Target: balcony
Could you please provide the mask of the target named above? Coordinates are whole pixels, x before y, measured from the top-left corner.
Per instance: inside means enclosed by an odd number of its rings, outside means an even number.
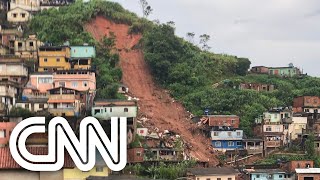
[[[280,147],[281,145],[281,141],[266,141],[265,143],[266,147]]]
[[[80,113],[74,111],[76,110],[73,108],[49,108],[49,112],[54,115],[57,116],[76,116]]]
[[[74,94],[61,94],[63,95],[57,94],[59,95],[53,94],[55,95],[49,95],[49,99],[52,100],[71,100],[75,101],[76,97]]]

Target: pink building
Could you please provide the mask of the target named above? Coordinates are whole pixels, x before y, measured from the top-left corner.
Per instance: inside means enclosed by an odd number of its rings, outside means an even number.
[[[95,73],[91,71],[87,70],[69,70],[67,71],[58,71],[53,74],[53,78],[54,86],[55,88],[60,87],[64,87],[77,90],[78,91],[85,91],[90,90],[88,91],[92,92],[96,90],[96,82]]]
[[[16,125],[18,123],[12,122],[0,122],[0,147],[3,146],[4,146],[8,145],[9,141],[9,138],[12,131]]]
[[[34,91],[38,91],[40,93],[47,93],[47,89],[48,90],[53,88],[53,77],[52,73],[48,73],[47,72],[43,73],[38,73],[30,74],[29,81],[24,89],[24,94],[30,94],[36,92]]]

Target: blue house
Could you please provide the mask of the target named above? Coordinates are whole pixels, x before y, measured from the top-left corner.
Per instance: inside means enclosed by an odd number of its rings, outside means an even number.
[[[86,45],[82,46],[70,46],[70,57],[69,61],[71,64],[71,68],[74,69],[90,69],[91,67],[92,58],[96,57],[96,51],[94,46],[89,46]]]
[[[269,179],[276,180],[293,180],[295,179],[294,175],[291,175],[291,174],[280,169],[256,169],[249,172],[250,176],[250,180],[271,180]]]
[[[211,131],[211,135],[212,145],[215,150],[224,151],[228,150],[243,149],[243,142],[242,144],[243,136],[243,130],[237,129],[231,127],[221,126],[214,126]]]

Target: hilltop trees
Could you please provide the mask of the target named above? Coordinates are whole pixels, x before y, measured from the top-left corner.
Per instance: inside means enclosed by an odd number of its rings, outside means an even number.
[[[146,0],[139,0],[142,10],[143,14],[143,17],[146,18],[151,14],[153,10]]]
[[[200,35],[200,44],[203,51],[207,51],[211,49],[211,47],[207,44],[210,39],[210,35],[204,34],[202,35]]]

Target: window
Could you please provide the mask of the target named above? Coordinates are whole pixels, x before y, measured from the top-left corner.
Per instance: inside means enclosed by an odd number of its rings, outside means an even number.
[[[284,129],[288,130],[286,129],[288,129],[288,125],[284,125]]]
[[[25,13],[21,13],[21,17],[24,18],[25,18],[26,14]]]
[[[39,108],[43,108],[42,109],[44,108],[44,104],[39,104]]]
[[[276,132],[280,132],[280,127],[277,127],[275,128]]]
[[[0,138],[5,138],[6,136],[6,130],[0,130]]]
[[[237,132],[237,136],[241,136],[241,132]]]
[[[221,178],[217,178],[217,180],[221,180]]]
[[[232,178],[228,178],[228,180],[232,180]]]
[[[137,151],[136,154],[136,156],[141,157],[139,156],[143,156],[142,155],[141,151]]]
[[[197,178],[197,180],[200,180],[200,178]]]
[[[231,146],[234,146],[234,142],[233,141],[229,141],[228,144],[229,148]]]
[[[72,87],[78,87],[78,82],[72,82]]]
[[[96,172],[103,172],[103,167],[96,167]]]
[[[215,142],[215,147],[221,147],[221,143],[222,142],[219,141]]]
[[[231,124],[235,124],[235,120],[233,118],[231,121]]]
[[[241,146],[242,144],[243,143],[239,141],[235,144],[237,144],[237,146]]]
[[[52,78],[50,77],[39,77],[38,79],[38,83],[41,84],[45,84],[52,83]]]
[[[60,58],[56,58],[56,62],[60,62]]]
[[[33,42],[29,42],[29,46],[32,47],[33,47]]]
[[[282,178],[283,176],[284,175],[279,175],[279,178]]]
[[[228,132],[228,133],[229,138],[232,134],[231,132]]]
[[[124,108],[124,112],[128,112],[128,108]]]
[[[94,112],[94,114],[96,114],[100,113],[100,109],[95,109]]]
[[[14,13],[12,14],[15,19],[17,16],[17,15],[18,14]]]
[[[258,178],[260,178],[260,175],[258,174],[255,176]]]
[[[309,108],[308,110],[307,108],[303,111],[308,112],[309,112]]]
[[[21,48],[22,46],[22,42],[18,42],[18,48]]]
[[[59,82],[59,87],[65,87],[65,82]]]
[[[25,104],[25,109],[29,109],[29,104],[27,104],[29,103]]]
[[[206,178],[206,180],[212,180],[210,178]],[[218,177],[218,179],[219,179],[219,178]]]
[[[214,136],[218,136],[219,134],[219,132],[214,132]]]
[[[44,71],[48,71],[48,69],[46,68],[44,68]]]
[[[271,131],[271,126],[268,126],[266,129],[266,131]]]
[[[49,60],[46,58],[44,58],[44,62],[47,62]]]
[[[110,108],[110,112],[112,112],[112,108]]]
[[[83,84],[84,87],[87,87],[88,86],[88,82],[86,81],[84,81]]]

